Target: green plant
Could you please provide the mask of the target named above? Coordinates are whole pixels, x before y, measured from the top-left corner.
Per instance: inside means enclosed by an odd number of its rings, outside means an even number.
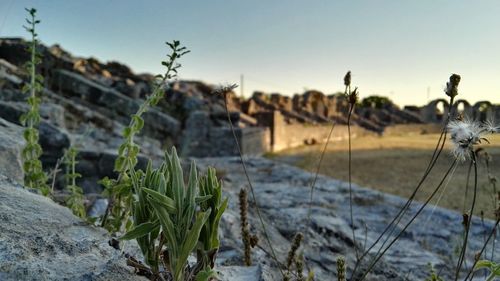
[[[66,180],[66,187],[70,193],[70,196],[67,198],[66,203],[67,207],[70,208],[75,215],[81,218],[86,218],[86,211],[84,205],[83,189],[76,184],[76,179],[81,177],[81,174],[76,172],[76,165],[77,163],[76,158],[78,151],[74,146],[70,146],[65,152],[64,157],[64,163],[66,167],[66,172],[65,176]]]
[[[426,281],[443,281],[443,279],[437,274],[436,273],[433,265],[429,263],[428,265],[430,270],[429,278],[428,276],[425,280]]]
[[[192,162],[187,187],[184,183],[183,171],[174,147],[171,153],[167,153],[163,164],[157,169],[153,169],[150,162],[145,172],[131,170],[130,175],[135,197],[132,207],[134,227],[121,238],[125,240],[136,239],[144,256],[145,262],[149,267],[149,275],[155,280],[165,278],[160,270],[161,267],[167,269],[175,281],[186,280],[207,280],[215,276],[213,259],[209,260],[203,254],[209,252],[216,253],[219,245],[218,232],[218,225],[228,200],[221,201],[221,187],[215,176],[215,170],[209,170],[208,174],[199,181],[194,163]],[[194,267],[188,267],[188,257],[196,251],[200,258]]]
[[[486,281],[490,281],[495,280],[498,276],[500,279],[500,264],[492,261],[486,260],[482,260],[478,261],[474,268],[475,271],[483,269],[487,269],[491,273],[487,276]]]
[[[30,52],[31,58],[26,64],[26,68],[29,73],[30,82],[24,85],[22,91],[29,94],[27,102],[30,107],[28,112],[24,113],[20,118],[21,123],[27,127],[23,134],[26,144],[22,151],[23,169],[25,174],[24,179],[24,184],[29,187],[39,189],[43,195],[47,196],[50,192],[50,188],[47,183],[47,175],[43,170],[42,163],[39,159],[43,153],[42,149],[39,143],[39,133],[37,128],[40,122],[39,108],[41,100],[37,95],[43,88],[43,77],[35,72],[37,65],[41,63],[41,56],[37,51],[37,44],[38,42],[36,30],[36,25],[40,23],[36,18],[36,9],[25,9],[31,15],[26,20],[30,27],[23,26],[31,35],[31,41],[27,49]]]
[[[132,224],[130,220],[130,207],[133,199],[132,189],[129,172],[134,168],[137,163],[137,156],[140,150],[139,146],[133,141],[136,134],[140,133],[144,125],[144,121],[142,115],[148,111],[150,107],[156,106],[163,97],[164,93],[164,85],[170,79],[176,77],[177,72],[181,65],[177,63],[177,60],[189,52],[185,47],[181,46],[179,41],[174,40],[172,43],[166,43],[171,50],[171,54],[167,55],[168,60],[161,62],[166,67],[166,71],[164,75],[157,75],[152,94],[148,96],[140,106],[136,113],[131,116],[131,120],[129,124],[123,131],[124,142],[119,146],[118,152],[118,156],[115,162],[114,170],[118,173],[117,179],[104,178],[101,182],[105,188],[105,194],[111,198],[106,212],[100,224],[111,232],[117,232],[124,228],[128,230]]]
[[[218,228],[222,215],[227,207],[228,205],[228,198],[222,199],[222,182],[217,179],[217,171],[213,168],[209,168],[206,175],[202,177],[199,182],[199,194],[200,198],[206,198],[207,200],[199,203],[200,210],[206,212],[211,211],[210,215],[202,228],[199,239],[201,243],[202,247],[198,249],[197,253],[198,259],[198,263],[206,272],[210,272],[211,268],[213,268],[215,264],[215,260],[220,244],[218,232]]]

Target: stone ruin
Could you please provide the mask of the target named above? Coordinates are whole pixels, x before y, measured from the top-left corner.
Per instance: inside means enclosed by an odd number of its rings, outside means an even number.
[[[151,91],[152,74],[135,74],[128,66],[115,62],[101,62],[94,58],[82,58],[73,56],[58,45],[48,47],[41,45],[40,50],[43,55],[43,61],[39,69],[45,79],[43,92],[41,136],[47,161],[52,164],[61,156],[62,150],[72,143],[78,143],[96,159],[95,155],[113,154],[121,140],[121,132],[142,101]],[[229,93],[227,102],[235,132],[245,154],[260,154],[270,151],[276,151],[300,145],[325,141],[330,122],[336,122],[339,129],[336,139],[346,138],[346,131],[341,128],[347,124],[348,103],[342,93],[327,95],[319,91],[309,90],[302,94],[296,94],[292,97],[274,93],[269,95],[262,92],[255,92],[249,100],[239,97],[233,92]],[[173,81],[165,91],[165,99],[145,115],[145,126],[139,140],[142,145],[144,154],[157,159],[161,158],[163,149],[175,144],[184,156],[194,156],[199,157],[236,155],[237,151],[227,117],[223,97],[212,94],[215,86],[196,81]],[[401,108],[391,102],[378,106],[357,106],[352,116],[352,123],[358,135],[386,133],[392,126],[439,124],[447,113],[442,108],[448,108],[447,100],[437,99],[422,107],[409,106]],[[30,58],[25,50],[26,41],[16,38],[5,38],[0,40],[0,117],[14,123],[19,123],[19,117],[26,109],[25,101],[26,95],[21,94],[20,89],[27,77],[21,66]],[[495,117],[500,120],[499,106],[486,101],[479,102],[473,105],[464,100],[457,100],[452,109],[476,119],[483,120]]]

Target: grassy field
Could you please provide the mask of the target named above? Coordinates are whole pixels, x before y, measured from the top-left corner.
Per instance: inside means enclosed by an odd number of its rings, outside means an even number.
[[[404,197],[409,197],[423,174],[430,160],[439,135],[429,135],[394,136],[384,137],[365,137],[352,140],[352,181],[360,185]],[[451,179],[445,189],[431,202],[440,206],[462,212],[464,207],[465,190],[469,161],[461,164],[455,170]],[[319,173],[343,180],[348,180],[348,140],[329,143],[329,145]],[[282,152],[269,156],[273,159],[297,166],[310,171],[315,171],[324,143],[312,146],[306,146]],[[494,218],[493,188],[489,183],[484,159],[480,159],[478,170],[478,193],[476,209],[479,216],[482,210],[487,218]],[[434,169],[415,198],[423,202],[439,183],[442,177],[453,161],[448,144],[444,150]],[[490,168],[491,173],[498,178],[500,177],[500,135],[489,136],[491,144],[483,146],[493,158]],[[472,200],[473,180],[473,172],[470,179],[470,186],[466,204],[470,206]]]

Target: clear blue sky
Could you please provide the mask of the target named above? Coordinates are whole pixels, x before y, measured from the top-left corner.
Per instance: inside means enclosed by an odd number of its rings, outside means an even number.
[[[116,60],[131,66],[134,71],[156,73],[162,71],[160,63],[167,51],[163,42],[178,39],[193,51],[182,60],[181,78],[202,80],[210,83],[239,82],[240,73],[245,75],[244,93],[248,96],[254,89],[291,95],[307,89],[316,89],[329,93],[343,89],[342,78],[347,70],[353,71],[353,84],[359,86],[362,97],[374,94],[385,95],[400,104],[424,104],[428,100],[427,92],[430,88],[430,98],[443,97],[442,91],[450,74],[454,72],[463,75],[459,94],[470,101],[485,100],[500,103],[500,1],[430,0],[407,1],[403,0],[384,1],[284,0],[257,0],[253,1],[233,0],[176,1],[58,0],[33,1],[17,0],[0,0],[0,36],[27,36],[22,27],[25,15],[24,7],[37,7],[42,24],[38,27],[41,40],[48,45],[58,43],[76,56],[94,56],[102,60]]]

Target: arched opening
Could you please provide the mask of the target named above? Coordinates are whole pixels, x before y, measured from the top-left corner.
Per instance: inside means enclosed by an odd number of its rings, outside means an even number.
[[[490,102],[486,101],[482,101],[476,103],[473,108],[473,115],[475,120],[482,122],[486,121],[491,113],[492,105]]]
[[[441,122],[443,119],[447,111],[447,106],[446,102],[440,100],[440,101],[437,102],[435,108],[435,112],[437,121]]]
[[[479,108],[478,109],[478,120],[482,122],[486,121],[487,119],[487,111],[489,110],[490,106],[487,104],[481,104]]]

